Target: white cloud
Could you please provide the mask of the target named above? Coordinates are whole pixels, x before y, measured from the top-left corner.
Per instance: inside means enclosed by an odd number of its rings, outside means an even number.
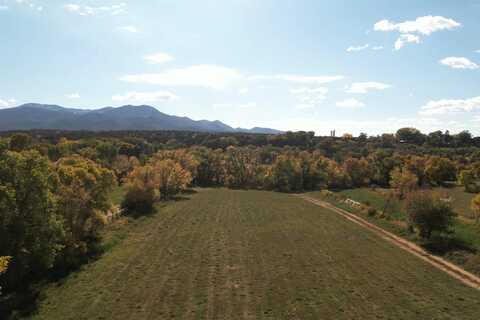
[[[391,86],[387,84],[378,82],[356,82],[351,85],[346,91],[348,93],[365,94],[370,90],[384,90],[390,88]]]
[[[113,16],[123,14],[127,12],[127,3],[121,3],[117,4],[103,6],[98,6],[94,7],[90,6],[75,4],[66,4],[64,7],[67,11],[78,14],[82,16],[94,16],[102,14],[112,15]]]
[[[244,95],[248,94],[249,90],[248,88],[242,88],[239,90],[239,94]]]
[[[364,44],[366,45],[358,46],[352,46],[348,47],[346,51],[349,52],[361,51],[367,49],[369,46],[369,44]]]
[[[395,50],[399,50],[407,43],[414,43],[419,44],[420,42],[420,37],[417,36],[412,34],[401,34],[397,40],[396,41],[394,45]]]
[[[67,94],[65,97],[69,99],[78,99],[80,98],[80,94],[78,93],[70,93],[72,94]]]
[[[438,115],[456,113],[462,113],[471,112],[476,110],[480,110],[480,96],[468,99],[456,99],[458,100],[450,99],[434,100],[430,101],[425,105],[420,108],[420,115]]]
[[[4,99],[0,98],[0,108],[8,108],[13,107],[16,103],[17,102],[16,100],[12,98],[8,99]]]
[[[155,64],[161,64],[169,62],[174,60],[174,57],[166,53],[165,53],[160,52],[156,53],[144,56],[144,61],[145,59],[148,63]]]
[[[376,46],[372,47],[373,50],[378,51],[378,50],[382,50],[385,48],[382,46]]]
[[[407,21],[399,23],[390,22],[389,20],[382,20],[374,24],[374,31],[397,31],[401,33],[419,33],[425,35],[429,35],[434,32],[438,31],[447,30],[451,30],[461,26],[461,24],[452,19],[447,18],[440,16],[422,16],[424,17],[419,17],[414,21]]]
[[[456,69],[476,69],[480,68],[480,66],[466,58],[462,57],[448,57],[441,60],[440,59],[440,63],[451,68]]]
[[[336,106],[342,108],[348,108],[355,109],[364,107],[365,105],[364,103],[356,99],[350,98],[352,99],[347,99],[336,103]]]
[[[395,43],[395,49],[398,50],[402,48],[406,43],[420,43],[420,37],[414,33],[428,36],[434,32],[445,30],[451,30],[459,27],[462,25],[453,19],[437,16],[422,16],[413,21],[407,21],[399,23],[395,23],[385,19],[377,22],[374,26],[374,30],[387,32],[394,31],[402,33]]]
[[[148,103],[163,101],[171,101],[177,99],[176,95],[172,93],[167,91],[145,92],[137,92],[133,91],[127,93],[123,95],[116,95],[112,96],[112,100],[117,102]]]
[[[117,28],[120,30],[132,33],[136,33],[138,32],[138,28],[132,25],[128,25],[130,26],[124,26]]]
[[[241,75],[237,70],[225,67],[213,65],[197,65],[188,67],[168,70],[162,73],[154,73],[127,75],[120,78],[120,80],[125,82],[151,84],[169,86],[193,86],[210,88],[215,89],[223,89],[237,80],[241,79]]]
[[[248,78],[251,80],[279,80],[283,81],[308,84],[309,83],[320,84],[324,84],[344,79],[344,76],[313,76],[295,75],[282,74],[278,75],[255,75]]]

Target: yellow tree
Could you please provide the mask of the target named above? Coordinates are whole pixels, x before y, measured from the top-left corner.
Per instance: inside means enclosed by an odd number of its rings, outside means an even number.
[[[480,219],[480,194],[477,195],[477,196],[472,199],[471,206],[473,213],[474,211],[475,216],[475,220],[477,225]]]
[[[127,192],[124,200],[121,206],[128,211],[143,214],[151,212],[153,209],[153,204],[155,200],[155,173],[152,166],[148,165],[144,166],[137,166],[131,171],[125,179],[125,183],[127,187]]]
[[[416,175],[407,169],[401,169],[397,167],[392,171],[390,184],[392,188],[394,188],[399,199],[403,199],[407,194],[417,189],[418,187],[418,179]]]
[[[161,199],[166,200],[177,194],[184,189],[189,185],[192,179],[191,173],[183,168],[180,164],[172,160],[161,160],[154,162],[153,167],[155,174],[155,184],[160,194]]]

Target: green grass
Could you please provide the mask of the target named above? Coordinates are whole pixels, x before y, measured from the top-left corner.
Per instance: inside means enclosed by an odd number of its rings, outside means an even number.
[[[474,198],[476,194],[469,193],[465,192],[463,187],[455,187],[453,188],[436,188],[435,190],[439,192],[447,197],[451,197],[452,201],[451,204],[455,212],[459,215],[469,219],[474,219],[474,214],[471,208],[471,202],[473,198]]]
[[[332,212],[290,195],[257,191],[233,191],[218,189],[200,191],[189,199],[170,203],[160,209],[157,214],[137,220],[135,224],[130,226],[128,236],[110,250],[100,259],[67,278],[63,283],[46,288],[35,319],[286,319],[478,319],[480,292],[466,286],[418,258],[403,251],[370,232]]]
[[[121,186],[117,186],[111,191],[110,195],[110,199],[113,205],[117,205],[120,206],[122,201],[123,201],[126,191],[126,189]]]

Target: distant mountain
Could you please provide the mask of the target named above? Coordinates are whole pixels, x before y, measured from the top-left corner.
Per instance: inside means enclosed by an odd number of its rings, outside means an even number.
[[[69,130],[107,131],[124,130],[176,130],[210,132],[237,132],[271,134],[278,134],[282,132],[274,129],[256,127],[251,129],[233,128],[219,121],[212,121],[204,120],[196,121],[186,117],[168,115],[159,111],[153,107],[146,105],[136,106],[128,105],[116,108],[110,107],[90,110],[67,108],[61,106],[29,103],[14,108],[0,109],[0,131],[15,130],[46,129]]]

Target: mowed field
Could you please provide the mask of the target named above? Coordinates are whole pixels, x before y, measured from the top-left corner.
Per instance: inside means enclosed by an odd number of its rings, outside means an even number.
[[[60,284],[48,287],[33,319],[296,319],[478,319],[480,312],[480,291],[468,287],[419,259],[394,246],[370,232],[332,212],[290,195],[269,192],[218,190],[205,189],[184,200],[168,204],[157,213],[136,223],[124,240],[98,260],[72,275]]]

